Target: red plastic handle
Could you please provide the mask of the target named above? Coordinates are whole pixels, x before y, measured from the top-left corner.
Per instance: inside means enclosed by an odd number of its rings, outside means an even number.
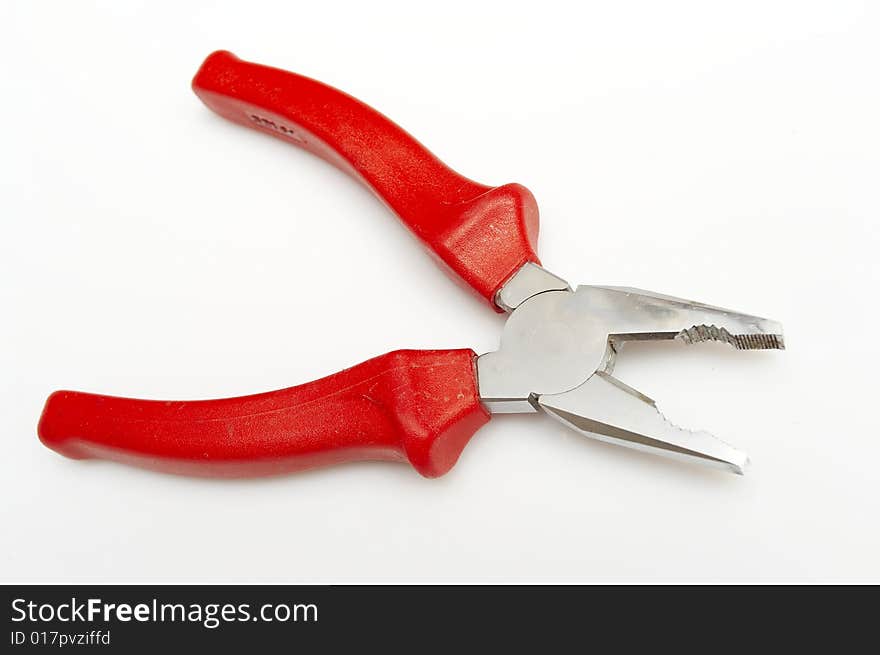
[[[439,258],[493,305],[497,290],[526,262],[540,263],[535,252],[538,233],[538,209],[532,194],[522,185],[510,184],[494,188],[475,183],[451,170],[399,126],[355,98],[314,80],[296,74],[240,60],[229,52],[217,51],[207,58],[193,80],[193,90],[209,108],[231,121],[269,133],[312,152],[356,177],[374,191]]]
[[[68,457],[109,459],[173,473],[232,477],[276,474],[355,460],[409,461],[425,477],[436,477],[448,472],[475,431],[489,420],[489,415],[478,399],[473,351],[464,349],[440,351],[401,350],[385,354],[323,379],[287,389],[238,398],[201,401],[158,401],[129,399],[58,390],[48,398],[37,432],[45,445]]]

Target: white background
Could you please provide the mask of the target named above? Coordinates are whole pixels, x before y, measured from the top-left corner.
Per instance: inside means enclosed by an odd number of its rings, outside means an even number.
[[[880,220],[880,13],[867,2],[644,3],[384,2],[21,2],[0,7],[0,55],[3,60],[0,163],[0,438],[0,580],[7,582],[880,582],[877,389]],[[460,172],[491,185],[519,181],[534,191],[542,210],[541,256],[547,267],[574,282],[640,286],[772,317],[785,323],[788,351],[739,353],[718,344],[633,346],[619,359],[618,376],[656,399],[676,423],[709,430],[750,453],[754,465],[745,478],[709,471],[593,442],[542,416],[501,416],[479,431],[450,475],[427,481],[402,464],[363,463],[254,482],[175,478],[111,463],[67,461],[39,444],[34,430],[44,399],[56,387],[151,398],[211,398],[280,388],[310,380],[398,347],[494,349],[503,320],[447,278],[372,194],[326,163],[287,144],[223,121],[199,104],[188,85],[202,59],[216,48],[324,80],[380,108]]]

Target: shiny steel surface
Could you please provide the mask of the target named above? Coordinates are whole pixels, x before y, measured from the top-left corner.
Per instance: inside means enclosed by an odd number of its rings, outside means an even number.
[[[539,405],[547,414],[578,431],[600,440],[687,461],[693,461],[742,474],[748,462],[746,455],[706,432],[686,430],[671,423],[661,414],[652,400],[606,373],[596,372],[585,382],[572,390],[559,394],[544,395],[538,398]]]
[[[531,297],[539,293],[552,290],[567,291],[571,290],[567,282],[543,268],[531,262],[526,262],[504,285],[496,295],[495,301],[497,305],[506,311],[512,311]]]
[[[515,307],[505,326],[499,350],[478,357],[477,368],[481,400],[494,413],[542,411],[587,435],[635,448],[719,466],[741,473],[748,457],[706,433],[685,431],[672,425],[657,410],[652,400],[612,377],[615,356],[626,341],[641,340],[722,341],[740,350],[785,348],[781,324],[774,321],[692,301],[642,290],[622,287],[580,286],[572,292],[561,279],[532,264],[521,278],[519,272],[498,295]]]

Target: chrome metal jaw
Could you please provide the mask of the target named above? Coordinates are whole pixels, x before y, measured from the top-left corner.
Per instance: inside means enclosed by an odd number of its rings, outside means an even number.
[[[512,310],[503,331],[499,350],[482,355],[476,360],[480,394],[485,405],[494,413],[542,411],[579,432],[598,439],[677,458],[696,461],[742,473],[748,460],[747,456],[705,432],[693,432],[674,426],[658,411],[655,402],[612,376],[616,355],[626,341],[678,339],[687,343],[722,341],[738,349],[783,349],[784,343],[781,324],[770,320],[644,290],[620,287],[580,286],[573,292],[566,282],[533,264],[527,264],[498,292],[499,305]]]

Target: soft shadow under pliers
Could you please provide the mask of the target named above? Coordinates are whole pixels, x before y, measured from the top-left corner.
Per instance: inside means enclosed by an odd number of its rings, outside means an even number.
[[[740,350],[783,349],[782,327],[771,320],[637,289],[605,286],[572,286],[542,267],[535,252],[538,232],[538,209],[532,194],[520,184],[486,187],[455,173],[389,119],[349,95],[302,76],[240,60],[224,50],[209,56],[193,79],[193,90],[208,107],[227,119],[286,140],[331,162],[365,184],[445,263],[497,311],[509,313],[498,350],[478,356],[470,349],[391,352],[317,381],[282,390],[238,398],[203,401],[150,401],[58,390],[49,397],[37,430],[44,444],[69,457],[112,459],[177,473],[240,476],[278,473],[353,460],[408,460],[423,475],[431,477],[447,473],[474,432],[489,420],[491,413],[542,412],[593,438],[742,472],[748,457],[710,434],[676,428],[657,411],[654,401],[612,376],[615,359],[625,342],[639,340],[723,341]]]

